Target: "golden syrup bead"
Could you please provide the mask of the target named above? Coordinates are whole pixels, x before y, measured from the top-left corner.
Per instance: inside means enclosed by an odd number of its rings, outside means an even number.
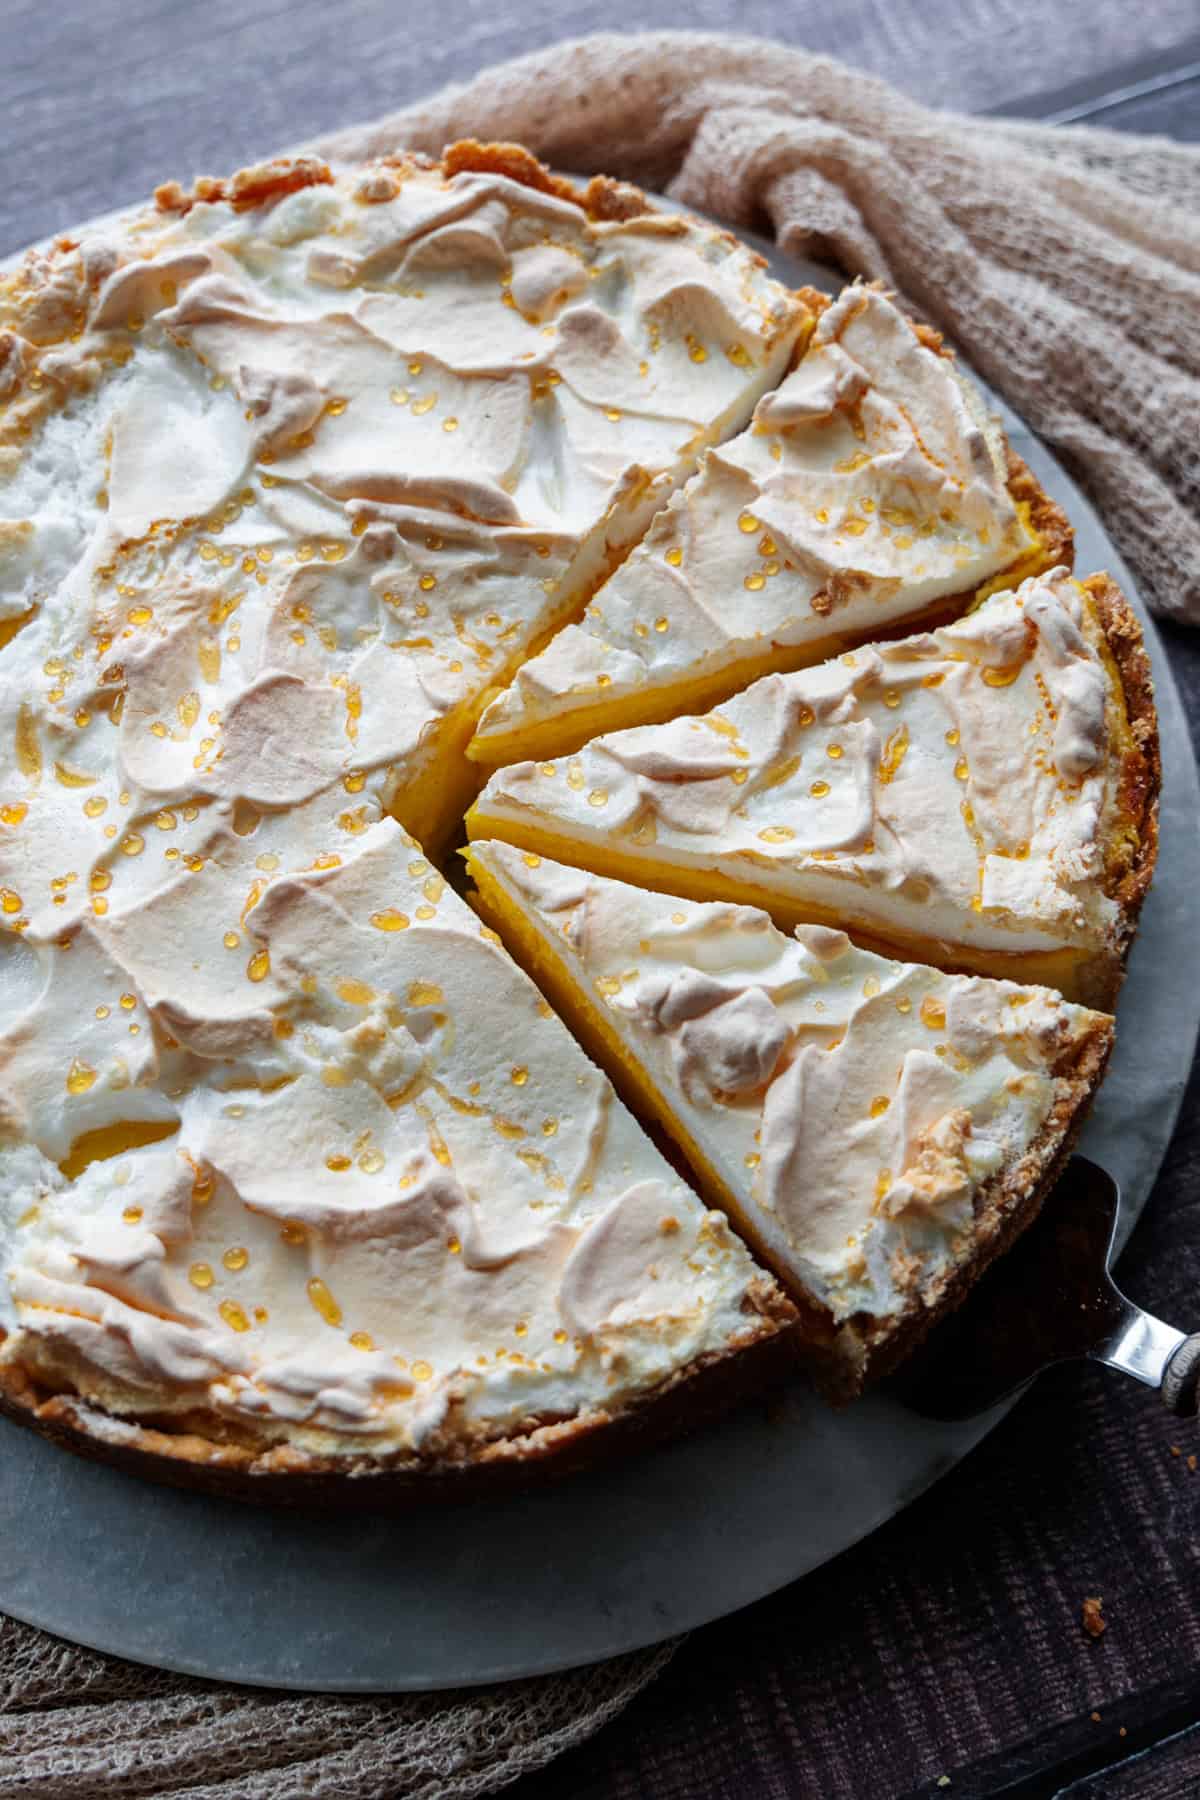
[[[357,1162],[357,1167],[363,1172],[369,1175],[381,1172],[385,1166],[386,1158],[377,1147],[369,1146],[360,1155]]]
[[[270,963],[269,952],[264,948],[260,948],[250,958],[246,969],[246,973],[249,980],[256,983],[262,982],[270,972]]]
[[[556,1118],[548,1118],[542,1121],[541,1127],[542,1135],[548,1138],[556,1135],[560,1124]]]
[[[422,1359],[417,1359],[411,1366],[411,1375],[416,1382],[427,1382],[433,1376],[433,1368],[428,1362]]]
[[[224,1267],[231,1272],[239,1272],[247,1267],[249,1260],[249,1252],[244,1246],[235,1246],[228,1249],[223,1253],[222,1260]]]
[[[923,1024],[930,1030],[943,1030],[946,1024],[946,1014],[944,1004],[930,995],[926,995],[921,1004],[920,1015]]]
[[[870,1118],[875,1119],[881,1117],[889,1108],[891,1103],[889,1097],[880,1095],[871,1102],[870,1111]]]
[[[748,1152],[744,1157],[744,1166],[752,1170],[757,1168],[760,1164],[761,1159],[759,1153],[755,1152]]]
[[[212,1269],[206,1262],[193,1262],[189,1269],[189,1280],[193,1286],[200,1290],[206,1290],[213,1285],[214,1277]]]
[[[834,742],[826,745],[826,753],[828,757],[834,760],[840,759],[844,753],[842,745],[838,743]]]
[[[352,1166],[352,1162],[350,1157],[340,1153],[331,1153],[325,1157],[325,1166],[332,1172],[347,1172]]]
[[[408,916],[392,907],[372,913],[369,918],[370,924],[379,931],[394,932],[409,928],[410,922]]]
[[[362,1352],[372,1352],[375,1348],[374,1341],[370,1334],[364,1331],[356,1331],[350,1335],[348,1340],[351,1346]]]
[[[590,791],[588,795],[588,804],[595,808],[602,808],[608,803],[609,795],[607,789],[599,788]]]
[[[826,796],[830,791],[829,783],[823,780],[819,779],[811,783],[809,791],[811,796],[815,798],[821,798]]]
[[[958,745],[960,741],[960,732],[956,729],[950,729],[945,734],[945,741],[949,746],[954,747]]]
[[[666,633],[669,629],[669,619],[665,616],[660,616],[654,620],[654,630],[660,634]]]
[[[326,1323],[335,1328],[341,1325],[343,1316],[341,1310],[326,1284],[320,1277],[314,1276],[309,1279],[306,1285],[306,1291],[311,1304]]]
[[[791,828],[784,826],[769,826],[758,832],[759,840],[768,843],[779,843],[792,840],[796,834]]]
[[[683,554],[682,549],[678,544],[668,549],[665,554],[665,559],[668,564],[674,567],[678,567],[682,564]]]
[[[910,1013],[912,1009],[912,999],[905,995],[900,995],[895,1002],[896,1010],[903,1015]]]
[[[527,1068],[523,1066],[515,1066],[510,1072],[510,1079],[513,1085],[520,1087],[525,1085],[528,1081],[529,1073]]]
[[[66,1090],[74,1097],[90,1091],[97,1078],[97,1070],[76,1057],[70,1065],[66,1079]]]
[[[136,998],[132,993],[121,993],[119,1000],[119,1004],[123,1010],[129,1011],[134,1009],[137,1003]]]
[[[757,532],[761,529],[761,521],[748,511],[743,511],[738,518],[738,527],[741,532],[748,535]]]
[[[123,1208],[122,1218],[125,1223],[132,1225],[140,1223],[143,1217],[143,1209],[139,1206],[131,1205]]]
[[[223,1321],[233,1330],[239,1332],[244,1332],[250,1330],[250,1322],[243,1308],[237,1302],[227,1299],[221,1302],[218,1309],[219,1314]]]
[[[743,586],[750,591],[760,591],[765,585],[766,577],[760,572],[756,571],[744,577]]]
[[[955,765],[954,772],[955,778],[961,782],[967,781],[969,777],[969,768],[965,758],[960,758]]]

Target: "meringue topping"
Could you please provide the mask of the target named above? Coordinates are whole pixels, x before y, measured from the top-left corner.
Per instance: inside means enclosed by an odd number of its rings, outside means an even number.
[[[364,794],[435,846],[457,821],[462,745],[484,697],[630,545],[706,445],[740,427],[760,394],[778,379],[810,314],[733,236],[699,222],[641,212],[619,219],[458,158],[456,174],[419,166],[331,169],[316,162],[202,189],[211,196],[185,208],[173,199],[31,257],[0,284],[0,346],[8,399],[0,429],[0,634],[9,634],[0,733],[3,802],[30,805],[21,857],[37,886],[55,875],[65,819],[38,821],[54,766],[72,768],[108,804],[104,818],[75,809],[70,835],[85,837],[88,868],[108,854],[107,829],[133,827],[147,798],[227,804],[262,760],[265,804],[294,805],[335,791],[350,771],[366,774]],[[287,776],[269,772],[274,747],[286,744]],[[24,792],[36,769],[47,775],[36,802]]]
[[[115,1415],[202,1411],[228,1425],[319,1452],[430,1452],[629,1402],[706,1353],[728,1349],[767,1330],[754,1298],[770,1289],[721,1216],[707,1213],[648,1141],[527,979],[391,819],[371,824],[345,859],[321,859],[272,880],[225,950],[219,942],[238,883],[221,863],[232,838],[168,892],[151,918],[138,908],[80,926],[63,946],[29,933],[7,939],[26,987],[0,1037],[8,1143],[0,1151],[0,1324],[9,1334],[2,1354],[49,1380],[64,1379]]]
[[[1083,1046],[1109,1039],[1112,1021],[1042,989],[946,973],[873,955],[826,926],[801,926],[788,938],[755,908],[680,900],[554,863],[506,844],[483,840],[467,853],[488,914],[506,923],[549,985],[597,1028],[648,1104],[677,1136],[746,1232],[788,1282],[842,1324],[863,1313],[888,1328],[937,1297],[949,1270],[971,1259],[983,1189],[1012,1175],[1027,1182],[1031,1147],[1048,1155],[1080,1097],[1068,1076]],[[1052,1122],[1052,1109],[1065,1096],[1071,1104]]]
[[[929,347],[882,291],[852,285],[822,315],[798,367],[758,403],[751,426],[734,440],[705,454],[701,470],[669,501],[637,548],[592,599],[582,620],[563,629],[541,654],[528,661],[482,717],[471,754],[488,763],[572,749],[593,730],[661,718],[705,696],[715,702],[769,667],[793,668],[952,596],[965,596],[1029,556],[1037,541],[1008,493],[1004,439],[949,357]]]
[[[706,446],[739,427],[784,369],[810,314],[733,236],[697,221],[651,214],[635,191],[574,197],[531,162],[465,146],[437,168],[414,160],[340,169],[303,158],[197,186],[30,256],[0,287],[0,991],[0,1314],[6,1355],[122,1414],[200,1409],[275,1441],[404,1450],[522,1429],[521,1421],[618,1405],[704,1354],[766,1329],[751,1294],[771,1291],[719,1219],[708,1219],[425,855],[457,821],[469,775],[460,750],[484,695],[619,557]]]
[[[958,622],[930,633],[859,649],[810,670],[766,677],[708,714],[601,736],[572,757],[497,770],[469,817],[472,836],[499,836],[599,869],[618,870],[666,888],[760,900],[788,922],[805,917],[856,927],[889,942],[928,943],[932,960],[997,957],[1064,950],[1095,962],[1100,984],[1111,979],[1110,955],[1125,929],[1120,906],[1106,891],[1105,853],[1119,820],[1124,704],[1090,597],[1061,569],[992,598]]]

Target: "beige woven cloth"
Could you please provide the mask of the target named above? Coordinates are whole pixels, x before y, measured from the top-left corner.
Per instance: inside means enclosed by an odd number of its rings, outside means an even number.
[[[455,136],[512,137],[563,169],[605,171],[642,182],[736,224],[766,230],[790,251],[826,257],[850,273],[885,280],[964,352],[977,371],[1059,452],[1090,493],[1155,612],[1200,621],[1200,149],[1158,139],[934,113],[850,67],[760,41],[689,33],[597,36],[515,60],[381,122],[325,140],[323,147],[344,154],[380,152],[404,144],[434,152]]]
[[[764,43],[687,34],[575,41],[498,68],[390,119],[325,141],[327,150],[361,155],[406,145],[432,150],[462,135],[519,139],[560,167],[630,176],[737,224],[771,230],[789,250],[828,257],[849,272],[884,279],[959,344],[976,368],[1063,453],[1094,497],[1156,611],[1182,619],[1200,616],[1200,150],[1146,138],[936,115],[849,68]],[[272,1695],[148,1672],[0,1619],[0,1800],[97,1800],[151,1795],[160,1800],[462,1800],[498,1790],[595,1732],[658,1672],[672,1645],[578,1672],[487,1690],[377,1700]]]

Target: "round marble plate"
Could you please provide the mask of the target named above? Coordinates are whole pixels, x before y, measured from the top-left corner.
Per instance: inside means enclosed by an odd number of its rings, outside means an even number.
[[[75,1458],[11,1424],[0,1422],[0,1610],[82,1644],[149,1664],[235,1682],[328,1691],[416,1690],[488,1682],[583,1664],[699,1626],[775,1590],[836,1555],[889,1518],[967,1453],[1004,1416],[1005,1406],[966,1424],[931,1424],[879,1394],[836,1416],[798,1387],[713,1429],[616,1469],[492,1505],[350,1519],[259,1510],[151,1486]],[[1185,716],[1157,635],[1142,613],[1157,680],[1164,769],[1161,856],[1120,1006],[1118,1049],[1081,1147],[1120,1181],[1126,1235],[1149,1194],[1178,1112],[1200,1020],[1200,964],[1194,954],[1194,897],[1200,889],[1200,794]],[[1050,454],[1004,406],[998,405],[1012,443],[1075,523],[1079,572],[1108,568],[1137,605],[1132,581],[1093,511]],[[760,245],[783,280],[831,287],[837,278]]]

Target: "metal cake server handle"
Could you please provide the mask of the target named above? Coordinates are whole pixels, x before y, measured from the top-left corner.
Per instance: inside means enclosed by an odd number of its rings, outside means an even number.
[[[935,1419],[958,1420],[980,1413],[1018,1390],[1045,1367],[1082,1356],[1111,1366],[1158,1390],[1167,1409],[1182,1417],[1196,1414],[1200,1387],[1200,1333],[1185,1334],[1142,1310],[1121,1293],[1109,1272],[1120,1200],[1118,1185],[1106,1171],[1078,1154],[1071,1158],[1036,1222],[985,1275],[963,1307],[937,1327],[925,1344],[892,1381],[893,1391],[915,1411]]]

